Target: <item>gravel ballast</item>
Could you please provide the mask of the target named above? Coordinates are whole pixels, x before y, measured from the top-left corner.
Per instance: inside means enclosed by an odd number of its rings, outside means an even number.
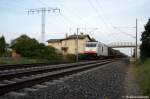
[[[117,61],[119,62],[115,62],[105,65],[101,66],[97,68],[80,73],[76,74],[66,77],[62,78],[58,80],[54,80],[53,82],[46,82],[41,85],[37,85],[30,88],[27,88],[18,92],[17,95],[12,92],[6,95],[4,98],[9,99],[120,99],[123,95],[124,92],[123,91],[124,89],[123,84],[125,76],[126,69],[128,64],[124,61]]]

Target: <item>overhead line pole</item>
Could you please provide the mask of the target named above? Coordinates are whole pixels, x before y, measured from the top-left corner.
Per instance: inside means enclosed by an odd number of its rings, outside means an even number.
[[[45,39],[45,17],[46,13],[45,12],[45,8],[42,8],[41,12],[42,10],[41,15],[41,26],[42,24],[41,29],[41,36],[42,38],[41,39],[43,43]]]
[[[135,61],[137,61],[137,52],[138,48],[137,39],[137,18],[136,21],[136,41],[135,54]]]
[[[44,7],[43,8],[31,9],[28,10],[28,14],[32,13],[30,14],[36,14],[41,13],[41,42],[44,43],[45,39],[45,24],[46,16],[46,12],[50,13],[52,11],[54,14],[57,10],[60,14],[60,9],[58,8]]]
[[[78,36],[79,28],[77,28],[77,32],[76,35],[77,33],[76,38],[76,62],[78,62],[79,58],[79,57],[78,53],[79,55],[78,48]]]

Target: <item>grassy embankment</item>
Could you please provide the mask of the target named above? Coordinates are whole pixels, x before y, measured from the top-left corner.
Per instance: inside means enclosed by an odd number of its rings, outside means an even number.
[[[148,59],[142,62],[138,63],[135,69],[135,71],[138,83],[139,83],[140,88],[143,95],[147,95],[150,96],[150,59]]]
[[[0,65],[7,65],[20,64],[27,64],[34,63],[38,63],[43,62],[36,59],[20,58],[18,59],[0,59]]]
[[[45,63],[56,64],[68,62],[74,62],[75,60],[74,61],[75,57],[71,55],[69,55],[65,58],[67,59],[64,59],[60,57],[60,58],[47,59],[35,58],[37,59],[29,58],[21,57],[17,59],[12,59],[14,58],[8,57],[8,58],[6,57],[2,58],[4,57],[0,57],[0,65],[8,65],[21,64],[25,64],[40,63]]]

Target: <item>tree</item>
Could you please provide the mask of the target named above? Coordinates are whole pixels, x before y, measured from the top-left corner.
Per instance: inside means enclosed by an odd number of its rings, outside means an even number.
[[[0,56],[2,56],[6,53],[7,47],[7,46],[4,36],[0,37]]]
[[[144,59],[150,57],[150,18],[145,26],[145,31],[142,33],[141,38],[142,43],[140,47],[141,53],[140,51],[141,57],[141,59]]]
[[[38,41],[34,39],[27,36],[27,35],[23,35],[21,36],[16,39],[12,41],[12,49],[13,49],[19,54],[24,57],[34,58],[49,59],[55,59],[59,56],[58,55],[56,51],[53,47],[50,47],[38,42]]]
[[[41,42],[38,46],[37,50],[36,50],[38,58],[39,57],[41,57],[47,59],[52,59],[50,60],[55,59],[59,58],[58,53],[57,53],[55,48],[48,46],[46,46],[42,43]]]
[[[36,53],[35,51],[36,47],[37,49],[38,43],[35,39],[32,39],[25,35],[22,35],[16,39],[12,41],[12,48],[19,54],[24,57],[34,57]]]
[[[136,58],[135,57],[135,49],[133,49],[133,53],[132,57]]]

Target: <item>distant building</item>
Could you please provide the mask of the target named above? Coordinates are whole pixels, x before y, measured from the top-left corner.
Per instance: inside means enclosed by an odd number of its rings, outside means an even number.
[[[47,41],[49,46],[51,46],[55,48],[59,51],[64,54],[76,54],[76,50],[77,46],[76,48],[77,42],[77,36],[76,34],[72,35],[69,35],[69,37],[66,33],[66,37],[63,39],[51,39]],[[84,52],[85,44],[86,42],[96,40],[92,38],[88,35],[86,35],[82,33],[79,35],[78,36],[78,51],[79,53],[83,53]]]
[[[11,56],[13,59],[17,59],[21,57],[17,52],[16,54],[16,51],[12,49],[11,52]]]

